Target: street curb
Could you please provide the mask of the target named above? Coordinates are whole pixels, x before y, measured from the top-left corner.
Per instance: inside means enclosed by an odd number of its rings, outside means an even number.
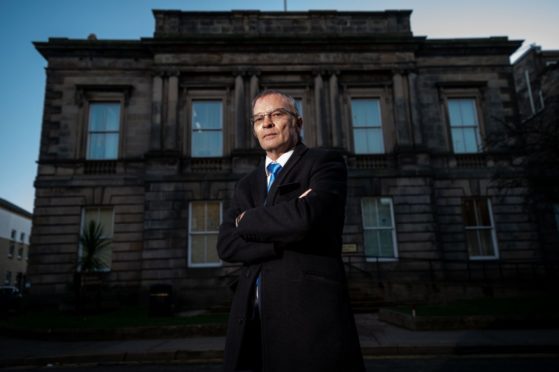
[[[23,329],[5,326],[0,328],[0,334],[6,336],[21,338],[54,341],[90,341],[113,340],[151,339],[164,338],[185,338],[225,336],[227,327],[226,324],[210,324],[175,325],[169,326],[153,326],[131,327],[96,329]]]
[[[406,314],[399,311],[387,308],[381,308],[378,313],[379,320],[398,327],[415,331],[450,330],[486,329],[535,328],[546,328],[559,326],[559,316],[538,316],[536,315],[528,317],[524,316],[495,316],[483,315],[461,316],[418,316],[416,317],[411,314]]]
[[[176,351],[168,351],[141,353],[131,352],[108,354],[74,355],[65,355],[54,357],[39,357],[4,359],[0,359],[0,368],[30,366],[89,364],[148,363],[216,364],[223,363],[224,350],[208,350],[202,351],[178,350]],[[559,356],[559,345],[487,345],[475,346],[393,346],[363,347],[362,351],[364,358],[387,357],[391,356],[398,357],[455,355],[454,356],[507,354],[524,355],[530,354]]]
[[[202,363],[206,364],[213,363],[221,363],[223,360],[223,350],[209,350],[201,351],[179,350],[177,351],[168,351],[143,353],[129,352],[109,354],[73,355],[64,355],[53,357],[42,357],[14,358],[0,359],[0,368],[24,366],[66,365],[79,364],[94,364],[155,362],[159,363],[178,362],[186,364],[195,364]]]

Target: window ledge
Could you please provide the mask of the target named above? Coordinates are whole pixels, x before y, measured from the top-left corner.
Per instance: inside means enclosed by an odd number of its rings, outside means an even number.
[[[116,174],[117,162],[116,160],[86,160],[84,167],[84,174],[88,175],[91,174]]]

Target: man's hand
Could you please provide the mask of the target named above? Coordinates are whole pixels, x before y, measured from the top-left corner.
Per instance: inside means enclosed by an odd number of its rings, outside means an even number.
[[[238,225],[243,217],[246,211],[244,211],[235,218],[235,226],[238,227]]]
[[[312,190],[313,189],[309,188],[298,197],[300,199],[306,197]]]

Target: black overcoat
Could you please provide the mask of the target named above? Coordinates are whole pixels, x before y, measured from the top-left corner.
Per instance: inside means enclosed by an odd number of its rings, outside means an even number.
[[[225,351],[225,372],[233,371],[237,362],[246,322],[253,310],[254,285],[257,275],[261,271],[261,285],[262,359],[264,372],[295,372],[338,372],[365,371],[353,316],[350,306],[341,252],[347,182],[347,171],[343,158],[336,152],[319,149],[310,149],[300,143],[276,179],[269,192],[266,192],[266,176],[263,164],[241,180],[237,185],[231,207],[225,212],[218,239],[218,252],[223,261],[243,263],[231,309]],[[236,227],[235,219],[244,210],[245,214]],[[298,197],[310,187],[312,192],[302,198]]]

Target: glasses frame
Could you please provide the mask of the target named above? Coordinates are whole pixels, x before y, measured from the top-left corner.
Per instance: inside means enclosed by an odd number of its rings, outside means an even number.
[[[250,121],[253,127],[256,126],[261,126],[265,121],[266,117],[268,117],[272,123],[276,124],[273,119],[272,116],[275,112],[279,111],[293,116],[297,119],[299,117],[298,113],[294,112],[293,112],[285,108],[277,108],[261,114],[253,115],[250,119]],[[261,118],[259,117],[262,117],[262,122],[257,125],[256,120]]]

